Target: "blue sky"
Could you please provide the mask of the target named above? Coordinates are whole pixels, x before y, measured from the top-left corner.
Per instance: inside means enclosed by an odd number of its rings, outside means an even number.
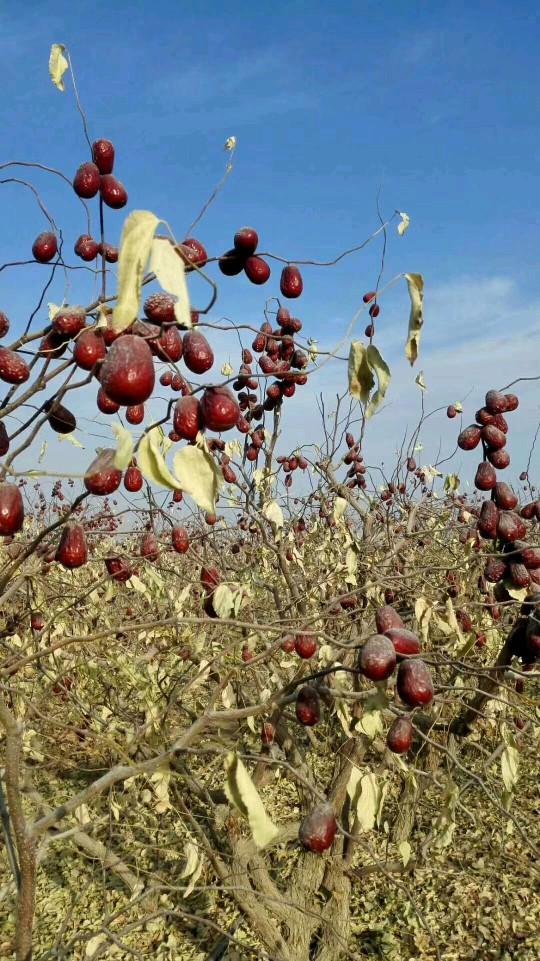
[[[472,415],[487,388],[540,372],[540,286],[538,276],[538,164],[540,133],[537,121],[539,29],[535,5],[488,2],[444,4],[404,2],[348,3],[296,2],[207,4],[94,2],[90,8],[61,2],[52,5],[4,3],[1,10],[2,124],[5,159],[33,159],[63,169],[70,178],[87,153],[71,91],[59,94],[47,78],[49,44],[63,41],[70,49],[92,137],[109,136],[117,147],[116,172],[129,189],[129,209],[147,208],[167,218],[180,239],[223,172],[223,141],[233,133],[239,141],[232,176],[196,231],[213,255],[229,247],[235,230],[246,222],[258,228],[262,248],[293,258],[327,259],[365,239],[377,225],[376,194],[383,212],[408,211],[412,225],[403,239],[391,230],[384,277],[411,270],[424,274],[426,320],[420,360],[411,373],[403,353],[409,302],[404,281],[383,300],[376,342],[394,373],[385,410],[374,420],[367,440],[372,458],[389,460],[405,429],[414,425],[420,401],[414,377],[422,367],[428,387],[427,408],[471,395],[465,409]],[[306,334],[329,346],[338,340],[377,274],[382,248],[376,243],[333,269],[305,269],[305,293],[296,306]],[[23,258],[45,222],[33,200],[19,187],[3,186],[3,230],[0,236],[0,261]],[[244,277],[223,280],[215,316],[259,323],[265,297],[278,292],[279,269],[264,289],[252,287]],[[1,305],[18,329],[38,299],[42,267],[1,273]],[[332,395],[346,384],[342,365],[326,369],[290,411],[290,444],[305,440],[306,420],[317,430],[314,394],[321,390]],[[67,250],[84,227],[78,202],[63,185],[39,173],[34,180],[64,231]],[[540,411],[538,382],[521,389],[523,406],[513,417],[514,462],[525,457]],[[458,431],[441,416],[432,420],[425,436],[426,460],[435,458],[440,440],[449,451]],[[84,302],[89,283],[78,272],[69,299]],[[109,214],[109,240],[117,242],[125,212]],[[87,396],[85,413],[94,420],[93,396]],[[53,293],[62,299],[62,282]]]

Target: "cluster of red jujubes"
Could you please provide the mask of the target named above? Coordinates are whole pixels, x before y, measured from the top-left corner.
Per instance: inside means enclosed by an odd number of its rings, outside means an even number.
[[[345,436],[346,445],[348,450],[343,459],[344,464],[348,466],[346,486],[351,489],[357,487],[363,489],[367,486],[365,476],[366,468],[363,462],[364,458],[360,451],[360,443],[356,441],[351,433],[347,432]]]
[[[369,311],[371,322],[365,327],[365,336],[371,340],[374,336],[375,332],[375,327],[374,320],[380,315],[380,307],[376,300],[377,295],[377,291],[368,291],[363,296],[363,300],[364,304],[370,304]]]
[[[77,170],[73,180],[74,191],[80,198],[85,200],[94,198],[98,193],[102,202],[113,209],[121,209],[126,205],[128,198],[126,187],[112,174],[115,157],[115,149],[110,140],[99,139],[92,146],[92,161],[81,164]],[[108,263],[115,263],[118,259],[118,249],[104,241],[98,242],[90,234],[80,235],[74,246],[75,254],[87,263],[93,260],[101,254]]]
[[[535,501],[517,511],[518,497],[508,484],[497,479],[496,469],[504,469],[511,462],[506,447],[508,425],[504,414],[517,409],[519,401],[515,395],[490,389],[486,395],[485,406],[476,412],[476,423],[464,429],[458,437],[458,446],[464,450],[473,450],[482,442],[485,457],[476,472],[475,485],[480,491],[491,491],[490,499],[483,500],[478,516],[477,531],[484,539],[493,541],[497,551],[487,559],[483,575],[489,583],[496,584],[503,581],[515,588],[520,589],[535,585],[540,588],[540,549],[529,547],[525,540],[528,533],[528,521],[540,517],[540,503]]]
[[[233,248],[229,249],[220,257],[218,262],[219,268],[225,276],[235,276],[243,272],[254,285],[261,285],[266,283],[270,277],[271,270],[266,260],[256,255],[259,239],[257,231],[252,227],[243,227],[234,234]],[[303,290],[303,281],[299,269],[294,265],[287,265],[282,270],[280,281],[280,290],[283,297],[293,299],[299,297]]]

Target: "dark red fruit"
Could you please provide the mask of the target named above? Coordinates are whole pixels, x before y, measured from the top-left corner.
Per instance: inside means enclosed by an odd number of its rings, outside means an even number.
[[[396,653],[392,641],[382,634],[376,634],[369,638],[360,649],[358,663],[360,672],[371,681],[380,681],[388,678],[394,671],[396,664]]]
[[[0,338],[4,337],[8,333],[10,326],[10,322],[8,318],[4,312],[0,311]]]
[[[317,649],[317,643],[316,638],[312,635],[303,633],[299,633],[295,638],[294,647],[296,652],[301,659],[310,659],[315,653]]]
[[[161,374],[159,381],[161,385],[166,387],[171,386],[173,377],[172,371],[166,371]]]
[[[242,227],[234,236],[234,248],[244,257],[250,257],[255,251],[258,245],[259,240],[258,235],[255,229],[250,227]]]
[[[448,418],[451,419],[455,418],[457,414],[457,411],[454,405],[448,405],[446,413]]]
[[[187,262],[187,267],[194,265],[200,268],[204,267],[208,259],[208,256],[205,248],[200,241],[194,238],[188,238],[183,240],[182,245],[183,250],[182,253],[183,257]]]
[[[42,232],[35,240],[32,247],[32,252],[35,260],[41,263],[48,263],[56,256],[58,249],[57,239],[54,233],[50,232]]]
[[[132,575],[132,569],[127,559],[122,557],[109,557],[105,559],[106,569],[110,576],[118,582],[126,582]]]
[[[494,467],[486,461],[484,461],[478,466],[474,482],[477,489],[484,491],[490,490],[494,488],[496,483],[496,473]]]
[[[176,320],[174,308],[175,302],[174,298],[170,294],[164,293],[156,293],[149,296],[144,303],[143,308],[145,314],[149,321],[155,324],[165,324],[163,323],[175,324]]]
[[[486,444],[493,450],[500,450],[506,445],[506,435],[493,424],[489,424],[482,428],[482,438]]]
[[[137,425],[141,423],[144,419],[144,414],[145,412],[143,404],[138,404],[127,407],[126,412],[126,419],[129,424],[133,425]]]
[[[280,289],[283,296],[291,299],[299,297],[302,293],[303,289],[303,282],[301,274],[297,267],[289,265],[283,268],[280,280]]]
[[[509,433],[508,432],[508,424],[503,414],[498,414],[492,416],[492,425],[500,430],[505,434]]]
[[[128,195],[125,187],[116,177],[111,174],[106,174],[101,177],[100,188],[100,194],[103,201],[106,205],[114,209],[119,209],[125,206],[128,199]]]
[[[189,370],[197,374],[202,374],[206,372],[213,366],[214,360],[214,354],[210,345],[204,335],[198,331],[190,330],[183,336],[183,356],[184,362]]]
[[[430,670],[424,661],[420,659],[402,661],[399,666],[397,676],[397,691],[402,701],[411,707],[421,706],[430,703],[434,695],[434,688]]]
[[[114,166],[115,150],[111,141],[106,139],[98,139],[92,145],[92,152],[93,160],[99,171],[103,175],[111,174]]]
[[[24,508],[22,496],[20,488],[13,484],[2,482],[0,485],[0,535],[5,536],[10,536],[16,533],[22,528],[24,520]]]
[[[510,463],[510,455],[506,449],[501,449],[499,450],[488,450],[487,455],[488,459],[493,466],[498,469],[504,469],[508,467]]]
[[[477,423],[483,426],[493,423],[495,415],[490,413],[484,406],[476,412],[475,417]]]
[[[103,496],[111,494],[119,487],[122,477],[122,472],[114,466],[114,461],[116,453],[114,449],[104,449],[94,460],[86,471],[84,478],[84,483],[87,490],[91,493],[96,495]]]
[[[62,405],[51,400],[44,405],[44,410],[48,411],[48,419],[51,429],[57,433],[62,434],[68,434],[73,432],[76,428],[77,424],[76,419],[72,412]]]
[[[177,363],[181,359],[183,352],[183,340],[177,326],[164,326],[161,331],[160,335],[155,342],[155,354],[162,360],[173,363]]]
[[[226,276],[235,276],[241,273],[244,268],[246,257],[233,248],[227,251],[219,258],[218,265],[221,272]]]
[[[244,270],[249,280],[254,284],[261,285],[267,282],[270,276],[271,271],[268,263],[261,258],[256,256],[249,256],[244,265]]]
[[[523,563],[528,570],[535,570],[540,569],[540,548],[528,547],[524,547],[521,551],[521,558]]]
[[[388,748],[394,753],[399,754],[403,754],[408,752],[412,746],[414,731],[410,718],[402,716],[395,719],[388,731],[386,742]]]
[[[200,582],[206,593],[212,593],[217,586],[221,583],[221,576],[217,568],[204,566],[201,570],[200,577]]]
[[[199,431],[204,430],[204,422],[202,417],[201,404],[197,397],[189,395],[178,400],[175,406],[173,421],[174,431],[182,438],[186,440],[195,440]]]
[[[519,589],[521,589],[529,586],[531,580],[529,572],[524,565],[525,564],[512,562],[509,565],[509,573],[513,586]]]
[[[95,163],[87,162],[79,166],[73,181],[73,187],[77,195],[82,198],[87,199],[93,198],[98,192],[100,188],[100,172]]]
[[[186,553],[189,548],[189,536],[187,530],[179,525],[172,528],[171,534],[172,544],[175,551],[182,554]]]
[[[100,381],[104,391],[110,399],[122,405],[131,405],[143,403],[151,396],[155,382],[155,373],[151,350],[145,340],[137,336],[124,336],[114,341],[103,362],[100,373]]]
[[[159,557],[159,545],[156,536],[153,532],[147,532],[142,536],[140,550],[141,556],[154,563]]]
[[[73,350],[73,355],[75,362],[79,368],[87,371],[92,369],[94,365],[104,359],[106,355],[106,349],[103,337],[92,330],[84,330],[77,338]]]
[[[45,619],[42,613],[38,611],[31,613],[31,619],[30,621],[32,630],[38,631],[42,631],[45,625]]]
[[[109,415],[116,413],[119,409],[120,405],[110,399],[100,386],[97,396],[96,401],[98,409],[103,413]]]
[[[22,356],[6,347],[0,347],[0,380],[10,384],[18,385],[27,381],[30,375],[30,370],[26,362]]]
[[[261,740],[262,744],[268,745],[274,742],[275,733],[275,729],[273,725],[269,722],[263,722],[261,729]]]
[[[407,460],[406,465],[408,473],[409,472],[413,472],[417,469],[417,465],[415,459],[412,457],[408,457]]]
[[[231,391],[225,387],[207,388],[204,393],[200,405],[201,413],[205,426],[211,430],[218,432],[229,430],[235,426],[240,413],[239,407]]]
[[[299,832],[299,839],[304,848],[315,853],[322,853],[331,847],[337,832],[337,823],[332,806],[326,802],[316,806],[301,822]]]
[[[371,291],[364,294],[362,299],[365,304],[369,303],[376,297],[376,293],[375,291]]]
[[[117,263],[119,256],[119,252],[118,248],[110,244],[104,242],[99,244],[99,251],[104,257],[107,263]]]
[[[3,421],[0,421],[0,457],[5,455],[8,451],[10,442],[6,427]]]
[[[475,449],[479,444],[481,437],[481,428],[476,425],[471,425],[466,428],[459,434],[457,443],[460,448],[467,451]]]
[[[377,610],[375,617],[376,626],[379,634],[385,634],[388,629],[396,627],[403,627],[404,625],[402,618],[394,608],[389,605],[385,605]]]
[[[413,655],[418,653],[421,647],[420,642],[416,634],[404,627],[393,627],[385,631],[386,636],[391,642],[397,655]]]
[[[498,482],[495,486],[494,491],[495,502],[499,508],[506,510],[511,510],[516,507],[518,501],[518,497],[506,483],[502,482]]]
[[[507,402],[506,395],[499,391],[495,390],[491,390],[487,392],[485,399],[485,406],[489,412],[489,413],[494,414],[504,413],[507,409]]]
[[[64,338],[73,338],[84,329],[86,322],[86,315],[84,307],[81,306],[61,308],[54,316],[51,323],[54,332]]]
[[[366,337],[371,338],[373,337],[375,332],[375,328],[373,324],[368,324],[366,327],[364,332]]]
[[[506,562],[502,559],[495,557],[489,557],[486,562],[484,569],[484,577],[491,583],[497,583],[502,580],[506,573]]]
[[[74,253],[86,262],[92,261],[98,256],[100,244],[89,235],[80,235],[74,246]]]
[[[502,540],[508,543],[524,538],[526,534],[526,526],[518,514],[512,511],[500,511],[497,527],[497,536]]]
[[[499,511],[495,501],[489,500],[483,502],[480,512],[477,527],[482,536],[488,539],[495,539],[497,532],[497,527]]]
[[[297,691],[296,706],[296,718],[303,726],[315,726],[320,720],[320,699],[317,691],[312,685],[304,685]]]
[[[506,402],[506,412],[510,412],[516,410],[519,405],[519,401],[518,397],[514,394],[509,393],[505,394]]]
[[[528,480],[528,475],[526,471],[522,471],[519,476],[520,481],[524,481]]]
[[[290,653],[295,650],[295,637],[290,635],[285,638],[281,644],[281,649],[287,653]]]
[[[73,569],[83,566],[86,562],[88,557],[88,552],[84,530],[80,524],[72,523],[68,523],[64,528],[61,537],[55,556],[56,561],[66,568]]]
[[[456,619],[460,627],[463,631],[467,633],[472,631],[473,627],[472,620],[470,616],[466,611],[462,610],[456,610]]]
[[[135,466],[131,465],[127,469],[124,475],[124,486],[127,491],[133,493],[138,492],[143,487],[143,476],[140,470]]]

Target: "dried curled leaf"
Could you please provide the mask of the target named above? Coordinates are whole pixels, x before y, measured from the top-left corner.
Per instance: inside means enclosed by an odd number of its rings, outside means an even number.
[[[162,434],[159,428],[153,428],[141,440],[137,453],[137,463],[144,477],[153,484],[171,489],[179,489],[183,488],[170,471],[166,463],[161,447],[160,441]]]
[[[423,317],[423,311],[424,281],[422,275],[413,273],[405,274],[407,282],[411,305],[409,320],[408,336],[405,348],[405,353],[412,367],[418,357],[421,332],[424,320]]]
[[[226,774],[225,791],[230,802],[248,819],[253,838],[258,848],[264,848],[278,835],[278,829],[267,814],[262,801],[248,772],[242,762],[234,752],[230,752],[225,759],[225,770]]]
[[[377,348],[371,344],[367,346],[362,341],[353,341],[350,348],[348,366],[349,393],[365,405],[365,418],[371,417],[380,406],[384,399],[390,380],[390,370]],[[372,393],[376,382],[378,388]]]
[[[65,89],[63,78],[64,74],[69,67],[68,61],[64,54],[66,49],[64,45],[54,43],[51,47],[49,62],[49,71],[50,77],[54,85],[63,93]]]

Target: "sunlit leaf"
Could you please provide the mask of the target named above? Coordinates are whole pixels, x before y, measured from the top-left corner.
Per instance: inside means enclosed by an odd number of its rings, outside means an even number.
[[[121,425],[113,422],[111,428],[117,440],[117,445],[114,460],[114,466],[122,471],[127,468],[131,462],[133,455],[133,438],[130,432]]]
[[[390,369],[375,346],[371,344],[367,348],[367,359],[370,367],[374,372],[377,379],[377,389],[371,398],[366,409],[366,418],[369,418],[379,407],[383,401],[390,381]]]
[[[284,522],[283,512],[279,504],[275,501],[270,501],[265,504],[263,508],[263,514],[267,520],[269,520],[278,530],[283,528]]]
[[[192,498],[202,510],[208,513],[214,513],[216,501],[224,482],[222,473],[208,451],[205,442],[201,440],[201,444],[185,446],[175,454],[173,461],[175,474],[178,481],[176,485]]]
[[[212,605],[219,618],[226,619],[230,617],[234,604],[234,596],[227,584],[220,584],[215,590],[212,595]]]
[[[365,405],[375,384],[375,380],[367,356],[367,349],[365,344],[361,341],[352,341],[350,347],[348,363],[348,385],[350,394]]]
[[[153,484],[171,489],[179,489],[184,487],[175,478],[168,468],[160,447],[160,440],[161,434],[157,428],[153,428],[143,437],[137,450],[137,463],[144,477]]]
[[[348,503],[346,499],[341,497],[336,497],[334,502],[333,515],[336,522],[342,517],[347,507]]]
[[[409,227],[410,223],[410,218],[408,214],[404,212],[398,212],[401,219],[397,227],[397,231],[400,236],[404,236],[403,235]]]
[[[420,371],[418,375],[416,376],[415,380],[415,384],[420,387],[421,390],[426,390],[427,386],[425,382],[424,375],[423,371]]]
[[[186,328],[191,328],[192,324],[189,297],[185,277],[184,261],[178,255],[174,247],[167,238],[154,238],[151,244],[150,261],[150,269],[155,275],[161,287],[176,298],[174,309],[177,322]]]
[[[131,213],[125,220],[121,236],[118,263],[118,290],[116,306],[113,311],[112,328],[116,331],[122,331],[131,325],[137,317],[140,302],[142,283],[146,266],[150,256],[155,230],[160,221],[151,211],[139,210]]]
[[[69,66],[68,61],[64,54],[66,49],[65,45],[56,43],[51,46],[49,61],[49,71],[50,77],[54,85],[63,93],[65,89],[63,79],[64,75]]]
[[[409,320],[408,336],[405,348],[405,353],[412,367],[418,356],[421,332],[424,320],[423,315],[423,311],[424,281],[422,275],[413,273],[405,274],[407,282],[411,305]]]
[[[234,752],[230,752],[225,759],[225,770],[226,774],[225,791],[230,802],[248,819],[253,838],[258,848],[263,848],[271,842],[278,834],[278,829],[266,813],[263,803],[249,774],[242,762]]]
[[[84,449],[84,446],[77,438],[72,432],[68,434],[57,434],[57,438],[59,442],[67,441],[77,448]]]

